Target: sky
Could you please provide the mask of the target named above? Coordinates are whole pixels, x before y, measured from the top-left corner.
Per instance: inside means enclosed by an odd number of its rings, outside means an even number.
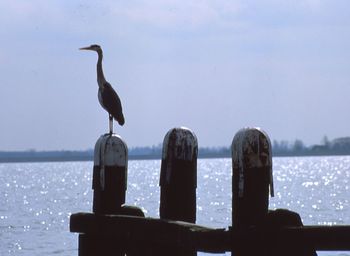
[[[129,147],[157,145],[162,142],[167,131],[174,127],[184,126],[189,128],[197,135],[199,147],[229,146],[236,132],[243,127],[260,127],[267,132],[271,140],[302,140],[308,145],[320,143],[325,135],[330,139],[350,135],[350,14],[350,0],[226,0],[190,0],[186,1],[166,0],[114,1],[32,0],[0,1],[0,150],[83,150],[93,148],[97,138],[108,131],[108,115],[100,106],[97,98],[96,65],[97,53],[77,49],[92,44],[100,44],[104,52],[103,66],[106,79],[111,83],[121,98],[126,122],[123,128],[115,124],[115,130],[125,141]]]

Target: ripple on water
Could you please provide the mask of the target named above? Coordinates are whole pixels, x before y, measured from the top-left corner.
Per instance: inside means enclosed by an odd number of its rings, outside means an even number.
[[[2,202],[0,206],[0,255],[55,255],[66,256],[77,255],[77,234],[69,233],[69,218],[72,212],[91,211],[92,205],[92,162],[67,162],[65,163],[38,163],[0,164],[0,195]],[[299,212],[305,224],[333,225],[350,223],[349,199],[350,157],[300,157],[298,158],[274,158],[274,175],[276,196],[270,200],[270,208],[286,208]],[[231,159],[202,159],[198,161],[197,214],[197,223],[214,227],[227,227],[231,225]],[[127,200],[127,204],[142,207],[147,216],[159,217],[159,185],[160,161],[155,160],[129,161]],[[319,255],[350,255],[346,253],[323,253]]]

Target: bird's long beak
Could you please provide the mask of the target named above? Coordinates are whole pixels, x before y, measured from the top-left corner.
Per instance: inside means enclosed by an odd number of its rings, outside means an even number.
[[[83,48],[79,48],[79,50],[91,50],[91,47],[81,47]]]

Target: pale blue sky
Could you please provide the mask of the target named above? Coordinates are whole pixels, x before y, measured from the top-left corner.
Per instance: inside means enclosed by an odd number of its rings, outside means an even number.
[[[64,0],[10,1],[0,0],[0,36],[1,40],[0,57],[0,117],[1,123],[0,150],[23,150],[34,148],[39,150],[92,148],[99,136],[108,130],[108,115],[100,106],[97,99],[96,66],[96,53],[78,51],[79,47],[97,43],[103,47],[105,76],[122,98],[126,123],[124,127],[115,126],[115,130],[122,136],[130,147],[160,144],[166,132],[172,127],[183,126],[191,128],[197,135],[200,146],[212,146],[229,145],[235,133],[241,128],[247,126],[258,126],[266,130],[272,140],[292,140],[299,138],[309,144],[319,143],[325,134],[330,138],[350,135],[350,14],[350,1],[327,0],[253,1],[240,0],[222,1],[177,1],[173,0],[133,1],[72,1]]]

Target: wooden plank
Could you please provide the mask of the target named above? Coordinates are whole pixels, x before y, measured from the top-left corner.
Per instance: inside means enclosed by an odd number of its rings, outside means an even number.
[[[230,230],[210,228],[185,222],[151,218],[147,218],[117,215],[99,215],[91,213],[77,213],[70,216],[70,231],[72,232],[95,235],[112,236],[116,241],[127,241],[135,245],[152,246],[156,245],[185,248],[205,252],[220,253],[232,250],[231,246],[242,249],[247,246],[258,246],[262,245],[273,246],[278,246],[285,249],[289,246],[304,244],[312,246],[317,250],[350,250],[350,226],[319,226],[287,227],[271,230],[252,228],[241,230],[230,229]]]

